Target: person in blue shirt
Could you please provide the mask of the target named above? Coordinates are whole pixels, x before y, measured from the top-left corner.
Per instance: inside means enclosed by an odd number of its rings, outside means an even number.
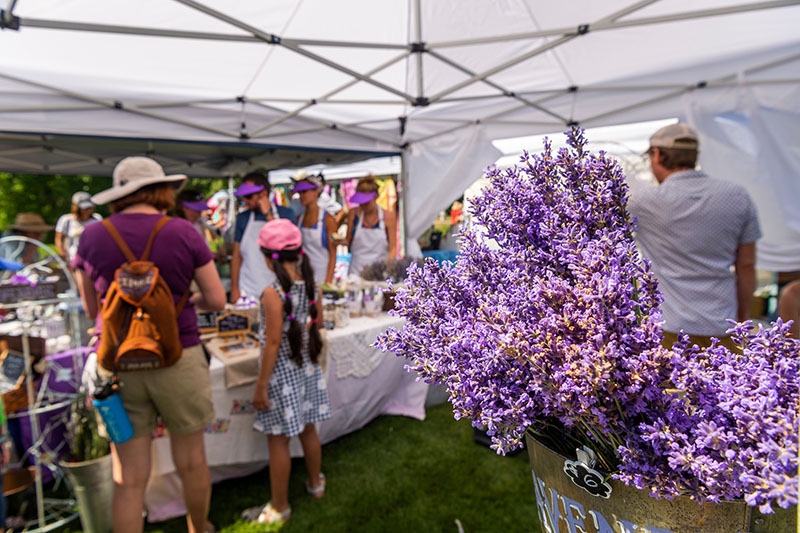
[[[283,218],[295,221],[294,211],[290,208],[275,205],[270,200],[271,185],[266,174],[254,172],[246,175],[235,192],[244,204],[245,210],[237,215],[234,234],[234,242],[231,257],[231,284],[230,303],[236,303],[243,295],[258,300],[264,289],[275,281],[275,274],[267,268],[263,256],[257,243],[258,232],[268,220]]]

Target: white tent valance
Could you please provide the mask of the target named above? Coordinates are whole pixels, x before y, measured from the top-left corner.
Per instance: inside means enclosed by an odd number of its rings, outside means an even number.
[[[194,0],[115,2],[100,0],[6,0],[0,11],[0,169],[23,172],[110,174],[115,162],[132,153],[149,153],[171,170],[201,176],[234,175],[255,167],[279,168],[401,154],[406,163],[404,189],[408,234],[418,236],[432,218],[498,157],[490,140],[562,130],[575,123],[589,127],[681,116],[696,125],[703,139],[703,164],[711,171],[747,180],[777,194],[758,201],[765,232],[759,264],[800,270],[800,252],[791,248],[800,225],[796,202],[800,144],[795,118],[800,110],[800,40],[796,27],[800,11],[799,0],[707,0],[699,4],[689,0],[572,0],[562,4],[527,0],[290,0],[258,1]],[[759,147],[747,165],[726,169],[726,152],[738,151],[738,138],[730,129],[749,132]],[[731,113],[748,120],[730,120]]]

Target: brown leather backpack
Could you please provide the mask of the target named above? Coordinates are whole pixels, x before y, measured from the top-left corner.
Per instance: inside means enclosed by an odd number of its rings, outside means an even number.
[[[97,352],[98,360],[105,369],[112,371],[148,370],[170,366],[177,362],[182,353],[177,320],[190,292],[188,288],[176,307],[170,289],[159,273],[158,267],[148,259],[156,235],[171,218],[165,216],[158,221],[151,234],[141,258],[136,258],[110,220],[106,219],[102,222],[127,259],[117,270],[101,307],[102,323],[100,342]]]

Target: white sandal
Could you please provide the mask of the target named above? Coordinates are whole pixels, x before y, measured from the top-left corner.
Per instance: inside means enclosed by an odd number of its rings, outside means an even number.
[[[305,484],[306,492],[314,498],[319,499],[323,497],[325,492],[326,486],[326,479],[324,474],[320,472],[319,479],[319,484],[316,488],[312,488],[307,480]]]
[[[259,515],[256,522],[260,524],[275,524],[282,525],[291,518],[291,508],[289,507],[285,510],[281,512],[277,511],[269,502],[264,506]]]

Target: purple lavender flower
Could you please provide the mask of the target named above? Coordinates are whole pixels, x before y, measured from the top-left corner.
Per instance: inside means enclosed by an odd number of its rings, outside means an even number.
[[[474,201],[471,213],[476,223],[461,236],[461,254],[454,265],[444,267],[431,260],[409,268],[405,287],[397,290],[395,312],[406,319],[402,329],[391,328],[378,337],[377,346],[408,359],[408,367],[429,382],[446,385],[456,418],[466,417],[487,429],[499,454],[517,447],[527,430],[564,447],[566,456],[583,444],[595,450],[602,466],[625,482],[664,498],[685,493],[701,501],[742,498],[767,510],[772,502],[785,507],[797,501],[797,343],[787,339],[782,324],[750,334],[746,325],[737,326],[736,334],[746,348],[738,355],[717,346],[704,352],[680,342],[671,351],[661,347],[661,297],[649,263],[636,252],[633,223],[626,209],[627,189],[619,164],[602,152],[596,155],[585,152],[583,131],[575,129],[567,133],[570,146],[555,153],[547,139],[542,154],[524,154],[519,165],[505,170],[489,168],[490,186]]]
[[[736,325],[730,332],[743,350],[735,353],[719,344],[704,350],[689,346],[686,337],[673,350],[671,382],[679,392],[667,392],[649,406],[651,422],[642,424],[622,452],[623,457],[617,477],[625,482],[648,487],[653,495],[667,497],[685,493],[700,501],[713,501],[741,499],[765,513],[773,512],[772,503],[786,508],[798,502],[798,413],[800,409],[800,342],[788,337],[788,327],[779,320],[769,328],[752,329],[749,323]],[[644,463],[651,467],[657,465],[656,470],[644,471]]]

